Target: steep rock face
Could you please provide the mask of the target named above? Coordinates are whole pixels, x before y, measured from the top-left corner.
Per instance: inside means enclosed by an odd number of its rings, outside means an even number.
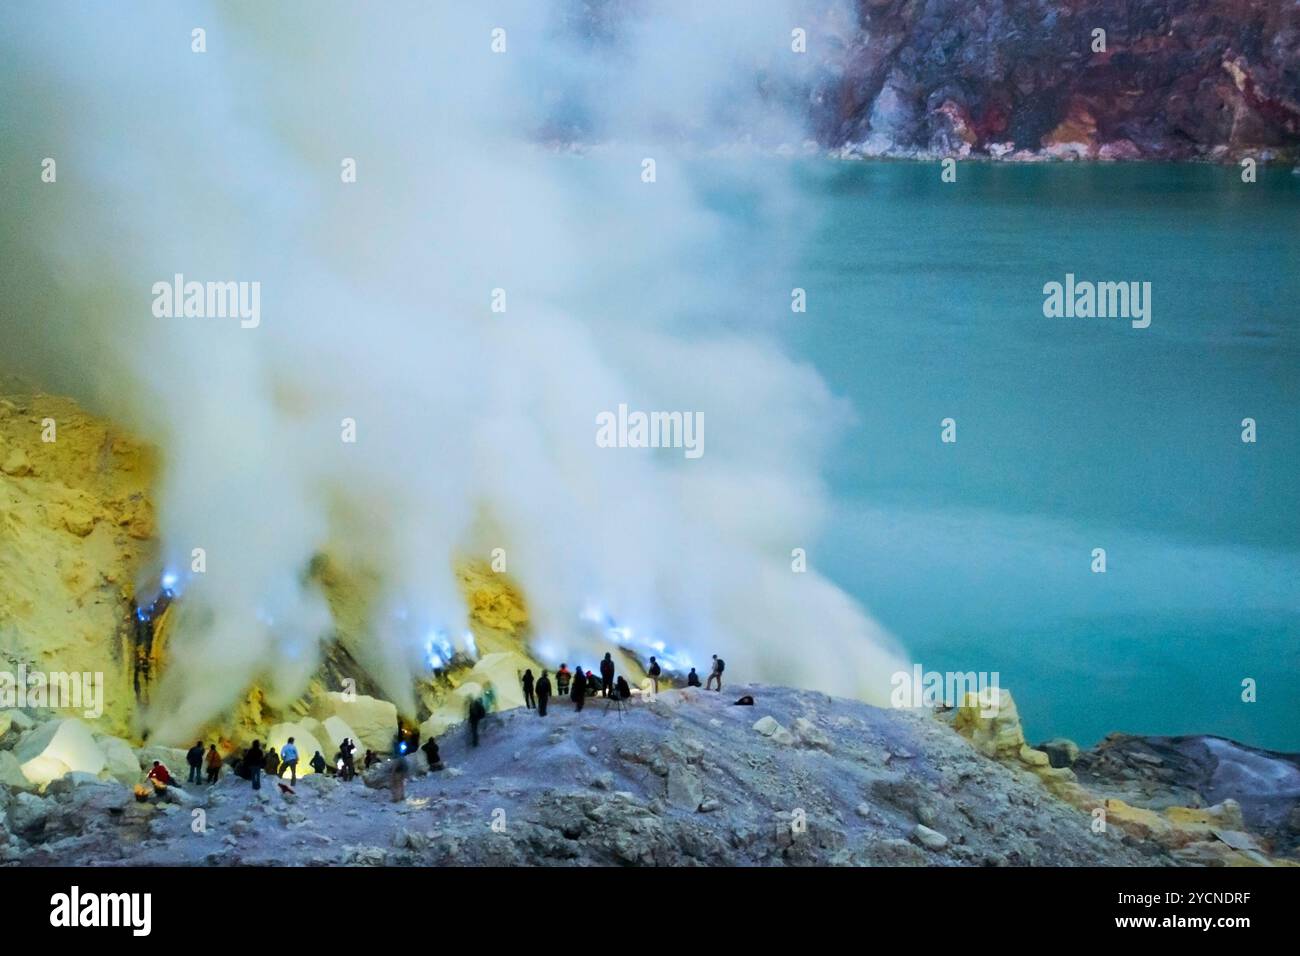
[[[137,702],[130,604],[138,576],[156,549],[153,512],[149,494],[157,468],[153,453],[133,438],[85,412],[69,399],[51,395],[12,393],[0,397],[0,593],[0,668],[12,673],[20,666],[58,672],[103,674],[104,726],[116,733],[126,732]],[[80,716],[84,708],[71,708],[70,716]]]
[[[141,741],[141,712],[167,666],[170,640],[185,626],[175,617],[186,603],[159,600],[148,622],[137,618],[133,598],[148,606],[159,593],[159,544],[153,503],[162,455],[146,443],[85,410],[70,398],[32,391],[24,382],[0,380],[0,631],[0,672],[82,675],[102,676],[101,714],[94,713],[89,701],[52,709],[62,716],[93,719],[96,731]],[[223,757],[266,735],[274,725],[305,719],[330,693],[349,688],[362,695],[388,699],[393,689],[376,680],[373,623],[382,582],[367,568],[349,565],[322,553],[312,565],[312,576],[328,600],[336,628],[315,674],[297,700],[275,707],[259,687],[233,688],[228,711],[191,733],[216,742]],[[461,560],[456,569],[478,654],[528,654],[529,618],[523,593],[509,578],[476,561]],[[459,658],[437,675],[413,675],[418,710],[402,716],[419,721],[451,700],[456,687],[470,676],[473,660]],[[382,730],[355,729],[387,744],[396,728],[396,713],[385,716]],[[0,708],[47,705],[0,698]],[[541,668],[535,660],[521,658],[523,667]]]
[[[1300,144],[1300,7],[1275,0],[1057,0],[857,0],[858,23],[838,34],[842,48],[815,98],[814,124],[819,141],[852,154],[1133,159],[1231,159],[1244,155],[1293,159]],[[1105,50],[1094,52],[1094,30],[1105,30]]]

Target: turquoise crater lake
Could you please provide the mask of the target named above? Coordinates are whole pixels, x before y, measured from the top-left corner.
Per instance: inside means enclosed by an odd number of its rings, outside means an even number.
[[[793,316],[789,342],[853,407],[854,419],[831,465],[836,518],[815,559],[818,567],[864,603],[928,670],[997,671],[1016,697],[1031,739],[1064,734],[1088,745],[1110,731],[1162,734],[1215,733],[1267,748],[1300,750],[1300,328],[1300,175],[1262,168],[1257,183],[1243,184],[1238,168],[1201,165],[960,165],[958,183],[941,183],[938,164],[817,162],[799,166],[796,177],[813,225],[796,273],[809,291],[808,314]],[[1069,274],[1089,281],[1149,281],[1153,293],[1151,327],[1137,330],[1125,319],[1045,318],[1043,286]],[[940,421],[957,421],[957,443],[940,443]],[[1241,442],[1243,418],[1257,421],[1258,442]],[[1106,548],[1107,573],[1091,572],[1091,552]],[[1256,681],[1258,702],[1241,701],[1243,679]]]

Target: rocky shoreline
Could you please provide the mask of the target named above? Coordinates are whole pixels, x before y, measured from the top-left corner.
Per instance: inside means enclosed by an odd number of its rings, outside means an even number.
[[[822,73],[812,94],[812,121],[818,143],[847,157],[983,157],[1033,162],[1047,159],[1257,161],[1300,161],[1300,9],[1263,0],[1153,0],[1135,6],[1107,0],[1076,0],[1047,4],[1021,0],[998,4],[981,0],[857,0],[853,22],[831,18],[819,28],[832,48],[822,55]]]

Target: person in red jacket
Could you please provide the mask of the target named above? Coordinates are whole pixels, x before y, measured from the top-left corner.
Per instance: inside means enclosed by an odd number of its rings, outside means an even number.
[[[152,782],[157,787],[177,786],[176,782],[166,767],[158,761],[154,761],[152,767],[147,774],[147,779]]]

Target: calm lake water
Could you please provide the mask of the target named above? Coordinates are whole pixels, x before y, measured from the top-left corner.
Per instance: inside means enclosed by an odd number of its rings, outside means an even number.
[[[928,670],[997,671],[1019,704],[1031,738],[1065,734],[1087,745],[1110,731],[1220,734],[1274,749],[1300,750],[1300,273],[1300,175],[1262,169],[1257,183],[1241,184],[1237,169],[1202,166],[962,165],[958,184],[941,183],[936,165],[901,163],[814,163],[796,173],[813,219],[800,270],[810,303],[790,342],[854,408],[856,419],[832,465],[837,518],[816,563],[866,605]],[[1137,330],[1124,320],[1043,317],[1043,284],[1069,274],[1092,281],[1148,280],[1152,285],[1152,325]],[[940,443],[940,421],[957,421],[957,443]],[[1106,549],[1107,572],[1091,573],[1092,548]],[[1241,441],[1243,418],[1257,420],[1258,442]],[[1240,700],[1246,677],[1257,681],[1257,703]]]

